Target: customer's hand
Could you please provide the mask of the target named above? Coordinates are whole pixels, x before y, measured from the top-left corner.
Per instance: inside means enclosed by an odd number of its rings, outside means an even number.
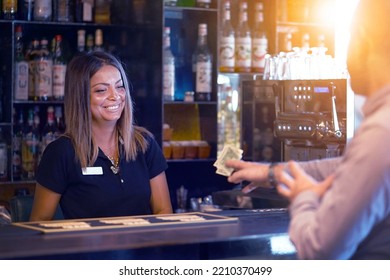
[[[280,194],[285,197],[291,201],[300,193],[309,190],[317,193],[321,198],[325,192],[329,189],[332,184],[334,177],[333,175],[328,176],[325,180],[319,182],[310,176],[300,167],[298,163],[293,161],[288,161],[288,167],[291,173],[291,177],[287,172],[284,171],[278,174],[277,178],[279,185],[278,183],[277,189]]]
[[[247,193],[258,187],[266,182],[268,178],[268,165],[254,162],[248,162],[240,160],[229,160],[224,164],[228,167],[234,168],[235,171],[227,178],[228,182],[235,183],[240,183],[243,181],[247,181],[251,182],[241,191]]]

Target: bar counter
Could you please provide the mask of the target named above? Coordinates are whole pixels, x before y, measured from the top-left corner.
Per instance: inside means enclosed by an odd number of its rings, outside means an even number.
[[[231,223],[198,224],[177,226],[130,229],[115,229],[103,230],[45,233],[32,229],[13,225],[0,225],[0,259],[131,259],[151,260],[156,259],[181,259],[185,260],[196,259],[296,259],[295,250],[289,241],[287,233],[289,218],[287,210],[283,208],[273,209],[246,209],[217,211],[211,214],[227,217],[237,217],[236,221]]]

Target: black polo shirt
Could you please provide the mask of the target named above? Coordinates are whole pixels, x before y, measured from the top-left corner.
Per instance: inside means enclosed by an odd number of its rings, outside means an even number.
[[[61,195],[60,204],[65,218],[71,219],[76,218],[90,218],[116,216],[139,215],[152,214],[150,203],[151,190],[149,180],[167,169],[167,164],[160,147],[153,138],[148,137],[149,147],[145,154],[139,153],[135,161],[126,162],[124,158],[120,156],[120,170],[119,174],[114,174],[110,168],[112,164],[101,150],[93,167],[82,170],[80,163],[75,161],[75,152],[70,139],[66,137],[61,137],[47,145],[41,159],[37,173],[37,183]]]

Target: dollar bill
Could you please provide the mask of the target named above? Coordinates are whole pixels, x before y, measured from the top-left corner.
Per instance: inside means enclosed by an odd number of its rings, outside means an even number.
[[[225,164],[227,160],[236,159],[240,159],[242,158],[243,150],[240,149],[232,145],[224,145],[223,149],[214,164],[215,167],[217,168],[216,173],[220,175],[226,176],[230,176],[234,170],[233,168],[228,167],[227,168]]]

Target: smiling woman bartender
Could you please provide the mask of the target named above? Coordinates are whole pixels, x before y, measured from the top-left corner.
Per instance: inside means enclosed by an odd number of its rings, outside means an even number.
[[[165,173],[167,166],[165,159],[159,146],[151,134],[144,128],[135,125],[133,118],[133,107],[127,79],[121,63],[113,56],[104,52],[91,52],[77,55],[68,64],[65,82],[65,97],[64,102],[66,126],[65,134],[45,147],[38,170],[33,207],[30,220],[51,220],[59,203],[65,218],[91,218],[98,217],[172,213],[170,198]]]

